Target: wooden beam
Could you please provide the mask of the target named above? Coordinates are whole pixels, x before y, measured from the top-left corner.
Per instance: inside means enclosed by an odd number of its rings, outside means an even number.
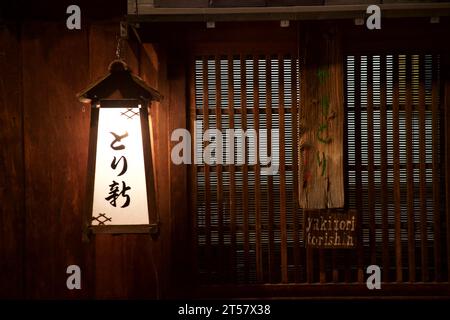
[[[129,22],[184,21],[250,21],[273,20],[315,20],[338,19],[360,18],[364,16],[367,8],[367,4],[349,5],[329,5],[307,6],[263,7],[243,7],[221,8],[155,8],[147,4],[138,4],[138,7],[129,8],[127,18]],[[442,3],[404,3],[378,4],[381,10],[384,18],[417,17],[446,16],[450,16],[450,2]]]
[[[400,284],[382,283],[382,290],[367,290],[366,284],[349,284],[343,285],[339,283],[335,284],[327,283],[321,285],[304,283],[305,284],[275,284],[253,285],[226,285],[204,286],[198,288],[193,294],[198,298],[210,298],[212,297],[225,299],[236,298],[236,297],[253,299],[266,297],[285,297],[308,300],[312,298],[326,300],[332,299],[336,301],[345,299],[350,300],[377,299],[391,300],[396,298],[421,299],[428,297],[430,299],[447,299],[450,295],[450,291],[448,283],[438,283],[434,282],[426,284],[421,283],[415,284]]]

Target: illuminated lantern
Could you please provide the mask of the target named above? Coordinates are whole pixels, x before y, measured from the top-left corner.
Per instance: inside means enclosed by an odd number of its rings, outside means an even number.
[[[79,100],[84,103],[89,103],[91,107],[91,115],[87,187],[87,206],[84,224],[85,235],[92,233],[146,233],[157,234],[158,226],[155,198],[155,186],[152,159],[152,150],[149,119],[149,109],[152,101],[160,101],[160,93],[149,86],[139,77],[131,73],[125,62],[121,60],[114,60],[110,65],[108,74],[78,94]]]

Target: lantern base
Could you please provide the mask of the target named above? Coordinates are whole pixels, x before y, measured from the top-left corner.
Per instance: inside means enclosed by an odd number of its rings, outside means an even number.
[[[89,241],[92,234],[150,234],[154,239],[159,233],[159,224],[146,224],[144,225],[101,225],[89,226],[83,234],[83,239]]]

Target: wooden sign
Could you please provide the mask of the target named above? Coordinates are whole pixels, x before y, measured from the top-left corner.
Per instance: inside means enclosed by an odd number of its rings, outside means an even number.
[[[346,213],[331,212],[330,210],[304,210],[304,242],[306,247],[313,248],[322,248],[339,249],[354,248],[356,244],[356,210],[350,210]]]
[[[343,154],[344,103],[342,59],[342,55],[337,38],[337,33],[331,28],[320,28],[306,32],[305,44],[303,81],[302,94],[303,99],[299,126],[301,131],[300,141],[299,174],[299,203],[302,208],[309,209],[342,208],[344,203]]]

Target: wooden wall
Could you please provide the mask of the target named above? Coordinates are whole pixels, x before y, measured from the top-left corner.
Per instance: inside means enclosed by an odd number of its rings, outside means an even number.
[[[25,240],[22,244],[25,252],[25,293],[28,298],[47,297],[55,298],[83,294],[87,292],[68,292],[64,280],[66,278],[65,269],[70,263],[80,265],[85,276],[90,271],[86,267],[87,252],[80,243],[79,230],[73,226],[79,225],[84,198],[83,191],[85,183],[83,172],[86,168],[87,142],[89,123],[89,113],[83,113],[72,97],[77,85],[86,82],[89,69],[87,38],[86,32],[69,33],[58,25],[53,23],[27,23],[22,25],[21,36],[22,51],[23,141],[25,176],[24,205]],[[72,56],[69,52],[77,53]]]
[[[106,72],[109,64],[114,58],[119,21],[102,22],[84,25],[80,31],[68,31],[62,22],[44,22],[40,21],[0,26],[0,66],[3,74],[0,80],[0,141],[1,147],[0,168],[0,271],[0,298],[48,298],[55,299],[78,298],[161,298],[167,296],[168,276],[170,257],[170,191],[169,126],[178,126],[184,112],[169,111],[169,102],[172,97],[165,62],[158,60],[162,49],[147,45],[143,47],[132,41],[123,50],[125,59],[131,67],[152,85],[160,89],[165,98],[153,106],[151,112],[153,127],[159,210],[161,218],[161,236],[155,241],[148,235],[98,235],[89,243],[82,243],[82,212],[84,205],[90,110],[77,101],[75,94]],[[80,265],[82,273],[82,290],[68,290],[66,286],[66,267],[72,264]],[[177,99],[170,107],[184,110],[184,100]],[[186,193],[172,190],[178,202]],[[177,81],[174,88],[184,88],[184,82]],[[181,168],[171,168],[175,173]],[[161,257],[161,250],[167,253]]]
[[[8,297],[15,298],[23,296],[24,283],[23,275],[24,269],[24,187],[24,161],[23,138],[23,126],[21,88],[21,68],[20,45],[18,37],[19,30],[15,25],[8,28],[0,28],[0,69],[2,74],[0,78],[0,146],[0,201],[0,284],[0,298]]]
[[[396,3],[413,3],[418,1],[410,0],[386,0],[382,1],[378,0],[145,0],[141,2],[148,5],[154,5],[155,7],[170,8],[179,7],[177,8],[186,7],[252,7],[275,6],[273,7],[290,6],[333,5],[365,4]],[[440,1],[427,0],[423,0],[420,2],[438,2]]]

